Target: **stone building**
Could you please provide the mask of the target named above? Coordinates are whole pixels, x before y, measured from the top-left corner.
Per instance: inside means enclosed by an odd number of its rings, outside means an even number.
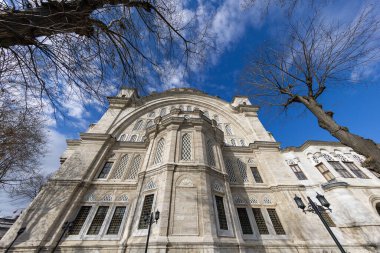
[[[140,98],[135,90],[122,89],[117,96],[109,98],[109,107],[101,119],[77,140],[67,140],[68,146],[62,157],[61,167],[32,203],[23,213],[1,241],[1,246],[6,247],[14,240],[20,228],[25,227],[25,231],[19,235],[11,249],[15,252],[51,252],[57,244],[57,252],[143,252],[149,228],[144,217],[152,211],[160,210],[160,218],[152,226],[148,252],[292,252],[305,253],[340,252],[317,216],[298,209],[293,199],[296,194],[306,202],[307,195],[315,200],[316,192],[323,194],[331,204],[332,212],[322,212],[329,225],[347,252],[380,252],[380,180],[373,174],[361,166],[362,157],[355,153],[349,148],[337,143],[309,141],[300,147],[281,150],[279,144],[263,126],[258,117],[258,107],[252,105],[247,97],[234,97],[232,104],[194,89],[174,89]],[[73,222],[71,227],[64,226],[65,222]]]

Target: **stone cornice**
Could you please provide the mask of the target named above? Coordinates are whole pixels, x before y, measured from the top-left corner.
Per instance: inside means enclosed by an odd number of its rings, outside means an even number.
[[[225,146],[224,145],[223,150],[227,151],[236,152],[250,153],[254,150],[261,149],[259,148],[264,148],[279,149],[280,145],[280,143],[276,142],[258,141],[253,142],[255,143],[250,143],[249,146]]]
[[[114,138],[109,134],[92,133],[80,133],[80,136],[81,140],[92,140],[101,141],[105,141],[109,139]]]
[[[312,146],[326,146],[343,147],[347,147],[339,142],[329,141],[323,141],[311,140],[307,140],[305,143],[298,147],[291,146],[286,148],[282,149],[282,152],[295,151],[303,151],[309,147]]]

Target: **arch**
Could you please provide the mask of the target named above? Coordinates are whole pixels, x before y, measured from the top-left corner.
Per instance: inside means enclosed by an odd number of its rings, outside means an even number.
[[[151,111],[148,115],[148,117],[155,117],[155,111]]]
[[[231,144],[232,146],[236,146],[236,141],[233,139],[231,139]]]
[[[153,164],[158,164],[162,162],[163,158],[164,150],[165,140],[166,139],[162,138],[157,142],[157,145],[156,150],[153,162]]]
[[[154,125],[154,121],[152,120],[148,120],[146,124],[146,127],[144,128],[148,128],[153,125]]]
[[[213,183],[213,190],[217,192],[224,193],[224,191],[225,193],[224,188],[220,182],[216,181]]]
[[[128,154],[127,154],[122,157],[118,166],[113,175],[113,179],[121,179],[124,174],[125,170],[126,170],[129,158]]]
[[[241,146],[246,146],[245,143],[244,139],[240,139],[240,142]]]
[[[143,120],[138,120],[135,124],[133,130],[141,130],[143,124]]]
[[[152,190],[157,188],[157,185],[151,180],[145,185],[144,190],[145,191],[147,191]]]
[[[136,155],[133,159],[133,160],[127,175],[127,179],[136,179],[137,174],[140,166],[141,159],[141,155]]]
[[[247,202],[244,198],[239,195],[235,195],[233,198],[235,204],[240,205],[246,205],[247,203]]]
[[[119,195],[116,199],[116,201],[128,202],[129,198],[128,198],[127,194],[123,194]]]
[[[183,160],[187,161],[191,160],[192,156],[192,149],[191,144],[192,146],[191,139],[191,135],[188,133],[184,133],[181,140],[181,160]]]
[[[104,195],[102,199],[102,201],[109,202],[113,200],[113,198],[112,194],[107,193],[107,194]]]
[[[94,192],[91,192],[89,193],[84,197],[84,201],[93,202],[91,201],[96,201],[97,199],[97,198]]]
[[[191,179],[187,177],[186,177],[182,179],[181,179],[179,183],[178,182],[177,187],[194,187],[194,185]]]
[[[119,141],[125,141],[126,137],[126,134],[122,134],[121,136],[120,134]]]
[[[380,216],[380,202],[378,202],[375,204],[375,208],[379,216]]]
[[[165,107],[160,110],[160,115],[161,117],[166,115],[166,108]]]

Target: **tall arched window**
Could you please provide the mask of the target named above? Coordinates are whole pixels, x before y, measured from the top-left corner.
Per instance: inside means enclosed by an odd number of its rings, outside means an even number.
[[[206,149],[208,161],[208,164],[211,166],[215,166],[215,158],[213,148],[213,142],[210,140],[207,141]]]
[[[379,201],[376,205],[376,210],[379,216],[380,216],[380,203]]]
[[[162,162],[163,158],[164,149],[165,141],[162,137],[158,142],[157,145],[156,152],[154,157],[153,164],[158,164]]]
[[[244,139],[241,139],[240,142],[241,146],[245,146],[245,142]]]
[[[160,112],[160,116],[162,116],[166,115],[166,108],[162,108]]]
[[[140,165],[141,160],[141,156],[140,155],[136,155],[133,160],[129,171],[127,177],[127,179],[135,179],[137,175]]]
[[[187,106],[187,111],[191,111],[192,109],[192,107],[191,106]]]
[[[323,153],[320,155],[324,158],[325,158],[326,161],[333,161],[333,159],[329,154]]]
[[[181,160],[185,160],[187,161],[191,160],[191,152],[192,154],[191,147],[191,135],[187,133],[182,136],[182,141]]]
[[[182,104],[181,106],[180,104],[179,109],[183,111],[184,110],[184,106]]]
[[[123,156],[113,176],[113,179],[121,179],[127,166],[129,158],[128,154],[127,154]]]
[[[155,112],[153,111],[149,113],[148,117],[155,117]]]
[[[130,142],[136,142],[137,139],[137,135],[132,135],[130,139]]]
[[[231,144],[232,146],[236,146],[236,141],[233,139],[231,139]]]
[[[230,124],[226,124],[225,126],[225,130],[227,135],[232,135],[232,130]]]
[[[133,130],[141,130],[143,122],[143,120],[139,120],[139,122],[138,120],[134,126]]]
[[[230,159],[226,159],[225,161],[227,173],[229,177],[229,181],[231,182],[235,182],[237,181],[236,178],[234,171],[233,165]]]
[[[244,182],[248,182],[248,180],[246,168],[246,164],[239,159],[237,159],[237,163],[238,167],[241,177]]]

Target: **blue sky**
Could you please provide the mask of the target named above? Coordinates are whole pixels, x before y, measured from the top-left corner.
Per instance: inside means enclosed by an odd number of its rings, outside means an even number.
[[[193,74],[183,73],[183,66],[179,66],[167,76],[156,80],[153,89],[160,91],[168,88],[185,86],[199,89],[212,95],[218,96],[227,101],[231,101],[234,95],[244,95],[240,83],[241,71],[245,65],[250,55],[254,54],[258,47],[269,41],[280,39],[284,36],[284,25],[288,17],[279,9],[273,7],[267,15],[262,15],[259,0],[257,6],[246,9],[242,8],[241,2],[236,0],[212,1],[205,3],[201,0],[191,3],[194,12],[199,11],[199,4],[211,13],[210,29],[214,34],[214,42],[217,47],[217,51],[211,51],[206,57],[206,64],[193,69]],[[326,110],[334,111],[334,116],[338,123],[348,127],[350,131],[367,138],[380,142],[380,133],[379,129],[380,119],[380,86],[377,74],[380,70],[376,64],[368,65],[369,79],[354,85],[343,85],[329,87],[320,100]],[[318,127],[316,119],[300,105],[293,105],[285,112],[280,108],[262,107],[259,116],[264,125],[267,129],[283,147],[302,145],[306,140],[319,140],[334,141],[333,137]],[[48,151],[42,162],[42,166],[47,174],[59,169],[59,158],[66,146],[65,139],[78,138],[80,133],[85,131],[90,123],[96,123],[107,106],[89,102],[85,107],[74,99],[66,105],[70,115],[64,119],[56,119],[52,118],[47,130],[49,140]],[[320,13],[328,19],[338,19],[343,22],[352,21],[363,7],[365,1],[334,1],[323,6]],[[9,215],[16,209],[23,207],[28,203],[9,200],[5,193],[0,193],[0,201],[4,204],[1,209],[0,216]],[[303,16],[308,11],[308,6],[302,6],[295,15]],[[379,14],[379,6],[375,11]],[[187,8],[185,3],[182,8]]]

